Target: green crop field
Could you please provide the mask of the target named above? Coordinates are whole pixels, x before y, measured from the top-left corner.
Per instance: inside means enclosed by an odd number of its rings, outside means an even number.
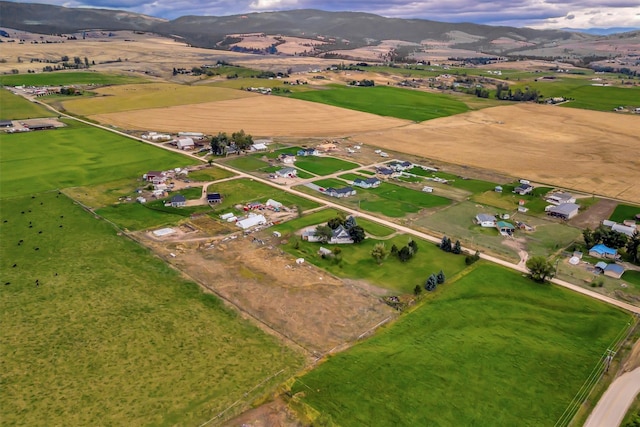
[[[458,114],[468,111],[468,107],[456,98],[448,95],[423,92],[385,86],[365,87],[348,87],[333,85],[321,90],[295,93],[288,95],[293,98],[326,104],[375,114],[383,116],[389,116],[418,122]]]
[[[229,416],[296,371],[303,363],[300,357],[228,309],[214,296],[207,294],[134,242],[117,234],[107,223],[96,219],[63,195],[51,192],[3,200],[0,227],[0,268],[3,291],[0,296],[0,321],[2,325],[0,417],[5,425],[200,425],[241,399],[244,403],[229,411]],[[272,380],[267,379],[282,369],[286,370]],[[243,395],[259,385],[255,392]]]
[[[635,219],[636,215],[640,214],[640,206],[620,204],[616,206],[614,211],[609,218],[612,222],[613,221],[621,223],[625,220],[630,220]]]
[[[207,192],[219,192],[224,198],[223,202],[215,207],[216,212],[222,212],[231,209],[237,204],[243,204],[254,201],[260,201],[265,202],[270,198],[282,203],[287,207],[297,206],[304,210],[310,209],[320,206],[316,202],[285,192],[275,187],[244,178],[211,184],[208,188]]]
[[[441,284],[427,302],[368,340],[332,357],[293,383],[292,393],[321,414],[321,420],[330,420],[341,426],[419,426],[435,425],[448,426],[494,425],[499,426],[531,426],[554,425],[572,400],[594,367],[600,364],[605,350],[626,331],[630,316],[606,305],[558,287],[537,284],[516,273],[494,265],[481,264],[454,283]]]
[[[0,134],[0,198],[29,194],[53,189],[87,185],[111,181],[116,177],[138,177],[150,170],[161,170],[195,164],[197,160],[167,151],[158,149],[143,143],[109,132],[73,121],[67,121],[68,127],[52,130],[14,134]]]
[[[291,239],[283,248],[295,257],[300,257],[340,277],[368,281],[377,286],[381,286],[402,293],[411,293],[416,285],[424,283],[430,274],[437,273],[442,269],[447,276],[452,276],[461,271],[465,267],[464,256],[443,252],[435,244],[419,239],[415,239],[419,249],[414,258],[404,263],[390,254],[380,267],[371,256],[372,247],[381,240],[370,238],[358,244],[340,245],[341,252],[340,258],[328,259],[323,259],[317,252],[321,244]],[[305,218],[292,224],[286,223],[273,229],[291,233],[294,226],[301,228],[320,224],[335,216],[335,211],[329,210],[319,211],[313,218],[315,222]],[[394,244],[399,248],[405,246],[411,238],[406,235],[397,235],[390,239],[382,240],[389,251]],[[372,234],[382,231],[375,226],[371,230]],[[362,225],[365,231],[369,231],[366,220]]]
[[[623,281],[634,288],[638,291],[640,291],[640,271],[630,270],[626,270],[622,277]]]
[[[361,226],[365,229],[367,233],[369,233],[374,236],[379,237],[385,237],[392,234],[396,231],[391,228],[369,220],[364,218],[356,217],[357,224]]]
[[[341,171],[347,171],[360,166],[358,164],[331,157],[321,157],[311,156],[309,157],[297,157],[295,164],[296,167],[307,171],[316,175],[329,175]]]
[[[445,172],[440,172],[426,171],[419,167],[415,167],[407,171],[408,173],[425,177],[437,177],[449,180],[448,185],[468,191],[474,194],[494,189],[497,184],[492,182],[474,179],[469,179]]]
[[[337,177],[346,180],[350,182],[355,180],[358,179],[366,179],[369,177],[362,175],[360,175],[356,173],[348,173],[340,175]]]
[[[140,83],[147,82],[144,78],[112,74],[92,72],[70,72],[63,71],[59,72],[9,75],[0,76],[0,85],[11,86],[18,86],[22,85],[31,86],[56,86],[78,84],[110,85]]]
[[[54,114],[49,110],[35,103],[29,101],[19,95],[15,95],[9,91],[0,89],[0,120],[13,120],[35,118],[50,117]]]

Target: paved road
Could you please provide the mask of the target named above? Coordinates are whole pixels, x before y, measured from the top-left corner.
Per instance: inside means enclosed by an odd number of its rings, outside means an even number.
[[[398,231],[424,239],[439,244],[440,239],[431,235],[400,225],[388,220],[382,219],[364,212],[354,210],[334,202],[307,194],[294,189],[289,185],[284,186],[267,179],[254,176],[222,164],[216,163],[217,167],[230,171],[242,177],[251,179],[316,202],[330,207],[344,211],[352,215],[361,217],[387,226]],[[550,281],[557,285],[564,287],[573,291],[618,307],[636,314],[640,314],[640,307],[629,304],[567,282],[559,279],[554,278]],[[206,161],[194,154],[132,136],[124,132],[83,120],[60,112],[48,104],[35,100],[34,101],[64,117],[76,120],[91,126],[95,126],[114,133],[146,143],[153,146],[182,154],[204,162]],[[480,253],[481,258],[486,260],[523,273],[529,272],[523,264],[515,264],[490,255]],[[463,247],[462,249],[472,253],[476,251]],[[346,173],[348,171],[342,171],[331,176]],[[371,167],[362,165],[359,169]]]
[[[618,427],[621,423],[628,409],[631,405],[634,399],[640,392],[640,367],[618,377],[609,387],[599,401],[584,425],[584,427]]]

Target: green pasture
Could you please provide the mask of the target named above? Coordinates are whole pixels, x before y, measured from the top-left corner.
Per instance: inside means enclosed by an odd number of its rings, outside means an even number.
[[[259,172],[270,173],[268,174],[274,173],[281,169],[282,169],[286,167],[281,164],[280,165],[274,166],[269,166],[258,170]],[[293,168],[297,170],[297,176],[303,179],[312,178],[315,176],[305,171],[295,168]]]
[[[482,263],[454,283],[441,284],[427,302],[370,338],[346,351],[330,357],[325,362],[295,381],[290,392],[320,413],[322,420],[331,420],[340,426],[398,426],[512,425],[527,426],[555,425],[593,369],[601,363],[603,354],[627,329],[630,316],[609,306],[558,287],[537,284],[516,273],[498,266]]]
[[[348,181],[351,182],[357,179],[366,179],[369,177],[362,175],[360,175],[356,173],[348,173],[340,175],[337,177]]]
[[[213,166],[206,168],[189,172],[188,178],[192,181],[202,181],[200,182],[213,181],[232,177],[237,175],[230,171]]]
[[[273,151],[263,152],[251,155],[254,157],[259,158],[265,157],[269,159],[276,159],[282,154],[291,154],[296,155],[298,151],[303,148],[296,146],[292,146],[290,147],[286,147],[277,149]]]
[[[640,214],[640,207],[638,206],[622,204],[618,204],[613,212],[609,218],[612,222],[613,221],[621,223],[625,220],[630,220],[635,219],[636,215]]]
[[[265,202],[270,198],[275,200],[290,208],[297,206],[304,210],[315,208],[319,206],[319,204],[311,200],[285,192],[275,187],[245,178],[210,184],[207,191],[220,193],[224,198],[223,202],[215,207],[216,212],[226,211],[232,208],[237,204],[244,204],[254,201],[260,201]]]
[[[336,217],[340,212],[334,209],[323,209],[314,212],[273,226],[269,230],[279,231],[284,234],[293,233],[307,227],[325,223],[330,219]]]
[[[524,206],[529,209],[528,214],[532,214],[546,216],[544,208],[550,204],[544,200],[543,196],[553,189],[549,187],[537,187],[529,194],[523,196],[513,193],[514,184],[505,184],[501,193],[489,190],[482,193],[474,194],[471,199],[476,202],[484,204],[509,211],[517,211],[520,199],[525,201]]]
[[[514,91],[517,88],[523,89],[527,87],[536,89],[542,93],[544,98],[555,97],[560,97],[571,98],[572,100],[561,105],[563,107],[578,108],[602,111],[610,111],[619,106],[637,107],[640,106],[640,87],[597,86],[593,86],[594,82],[589,78],[576,77],[565,77],[550,81],[530,81],[526,83],[521,83],[510,88]]]
[[[142,78],[115,74],[92,72],[61,71],[59,72],[50,72],[30,74],[4,75],[0,76],[0,85],[9,86],[60,86],[77,84],[80,85],[113,85],[143,83],[149,81]]]
[[[314,91],[291,93],[290,97],[298,99],[326,104],[384,116],[389,116],[418,122],[458,114],[468,111],[468,107],[458,99],[449,95],[430,93],[386,86],[364,87],[348,87],[332,85],[325,88]]]
[[[53,189],[88,185],[112,181],[117,178],[136,178],[150,170],[161,170],[195,164],[196,160],[142,143],[110,132],[73,121],[65,121],[68,126],[52,130],[13,134],[0,134],[0,197],[10,197],[34,193]]]
[[[640,271],[632,270],[626,270],[621,279],[627,284],[634,288],[638,291],[640,291]]]
[[[497,184],[492,182],[475,179],[471,179],[444,172],[440,172],[426,171],[419,167],[414,167],[406,172],[423,177],[437,177],[449,180],[447,184],[453,187],[468,191],[474,194],[494,189]]]
[[[158,228],[164,226],[174,225],[180,221],[186,219],[193,211],[189,208],[176,208],[144,205],[136,202],[131,202],[127,203],[118,203],[105,206],[95,210],[97,214],[116,224],[124,229],[132,231],[148,229],[149,228]]]
[[[307,171],[316,175],[329,175],[341,171],[345,171],[353,169],[360,166],[358,164],[331,157],[324,157],[311,156],[307,157],[297,157],[295,164],[296,167]]]
[[[50,117],[54,114],[49,110],[36,103],[28,101],[28,100],[7,90],[0,90],[0,120],[14,120],[34,118]]]
[[[303,366],[302,357],[238,316],[212,295],[203,293],[198,286],[133,241],[118,235],[111,226],[87,213],[64,195],[50,192],[3,200],[0,225],[0,272],[3,288],[0,298],[0,321],[2,325],[0,417],[5,425],[200,425],[240,401],[224,415],[232,416]],[[268,379],[282,369],[281,375]]]
[[[343,188],[349,185],[345,182],[339,179],[335,178],[325,178],[327,179],[322,179],[314,181],[313,180],[313,184],[317,185],[326,189],[331,187],[336,188]],[[358,188],[356,188],[356,192],[357,191],[361,190]],[[312,194],[316,194],[318,193],[314,191]]]

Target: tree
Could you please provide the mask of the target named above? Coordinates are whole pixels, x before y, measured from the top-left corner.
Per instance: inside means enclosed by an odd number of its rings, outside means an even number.
[[[398,257],[401,262],[405,262],[411,259],[413,255],[411,248],[408,246],[403,246],[398,252]]]
[[[533,280],[537,282],[543,283],[548,278],[552,278],[554,274],[555,269],[552,263],[548,261],[545,257],[541,256],[535,256],[528,259],[526,263],[526,266],[529,271],[529,277]]]
[[[413,254],[417,253],[418,249],[418,246],[416,242],[412,239],[410,241],[409,239],[408,245],[411,249]]]
[[[419,295],[422,293],[422,287],[420,285],[416,285],[414,289],[414,295],[418,296]]]
[[[240,131],[232,133],[232,140],[235,144],[239,150],[244,151],[248,149],[253,143],[252,135],[245,134],[244,130],[240,130]]]
[[[344,223],[345,228],[350,229],[358,225],[357,224],[355,217],[351,216],[349,216]]]
[[[383,260],[387,258],[388,254],[389,254],[383,242],[375,244],[371,252],[371,255],[376,261],[378,265],[381,265]]]
[[[453,247],[451,252],[455,254],[460,254],[461,252],[461,245],[459,240],[456,240],[455,244]]]
[[[474,255],[467,255],[465,258],[465,263],[467,266],[471,265],[480,259],[480,255],[479,251],[476,251]]]
[[[334,230],[338,228],[340,226],[344,226],[345,222],[345,218],[338,216],[335,217],[330,219],[327,223],[327,224],[330,228]]]
[[[588,248],[595,246],[598,242],[595,240],[594,231],[589,228],[585,228],[582,233],[585,244],[585,246]]]
[[[390,252],[392,256],[397,256],[398,254],[398,246],[397,248],[396,244],[393,244]]]
[[[436,277],[437,281],[437,284],[443,284],[445,281],[445,276],[442,270],[440,270]]]
[[[355,226],[349,230],[350,237],[353,239],[354,243],[359,243],[363,241],[365,239],[366,235],[364,229],[360,226]]]
[[[443,236],[443,237],[439,246],[441,248],[439,249],[445,250],[447,238],[447,236]]]
[[[607,229],[603,234],[602,243],[609,247],[617,249],[620,248],[625,247],[628,241],[628,236],[622,233],[609,229]]]
[[[329,227],[324,225],[320,225],[316,227],[315,232],[316,237],[318,237],[321,241],[325,243],[330,240],[333,236],[333,230]]]
[[[425,289],[430,292],[435,290],[437,286],[437,278],[435,274],[431,274],[425,283]]]
[[[208,159],[207,162],[209,166],[212,166],[213,162],[213,161],[212,159]]]
[[[637,230],[633,235],[628,241],[626,247],[627,254],[631,262],[636,263],[640,263],[640,234]]]

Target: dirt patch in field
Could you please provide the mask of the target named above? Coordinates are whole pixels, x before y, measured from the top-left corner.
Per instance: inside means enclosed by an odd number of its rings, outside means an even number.
[[[355,111],[322,104],[272,96],[260,96],[244,99],[227,100],[216,102],[133,111],[122,113],[101,114],[90,116],[94,120],[129,130],[150,129],[166,132],[178,132],[187,129],[212,134],[222,131],[231,133],[243,128],[249,134],[263,136],[338,136],[370,130],[380,131],[399,126],[407,125],[408,121]]]
[[[146,233],[137,233],[137,237],[178,269],[237,306],[242,310],[288,339],[299,345],[317,357],[354,340],[384,320],[396,315],[394,311],[369,290],[348,284],[307,263],[300,264],[279,249],[277,239],[261,235],[262,241],[254,241],[253,235],[244,237],[240,233],[236,239],[205,239],[193,237],[185,241],[164,241],[150,238]],[[176,257],[167,255],[172,252]]]
[[[494,170],[505,174],[555,186],[575,189],[588,193],[618,198],[638,203],[640,199],[640,158],[636,155],[640,130],[640,122],[636,117],[599,112],[531,104],[522,104],[510,106],[502,106],[383,131],[375,131],[354,136],[352,140],[447,162]]]
[[[242,426],[251,427],[302,427],[305,425],[298,420],[295,414],[282,399],[278,398],[273,401],[265,404],[257,408],[249,410],[237,417],[223,424],[225,427],[238,427]]]
[[[618,203],[612,200],[604,199],[600,199],[593,205],[586,210],[570,220],[569,224],[578,228],[588,228],[595,229],[601,224],[603,219],[608,219]],[[580,199],[578,199],[576,203],[580,204]]]

